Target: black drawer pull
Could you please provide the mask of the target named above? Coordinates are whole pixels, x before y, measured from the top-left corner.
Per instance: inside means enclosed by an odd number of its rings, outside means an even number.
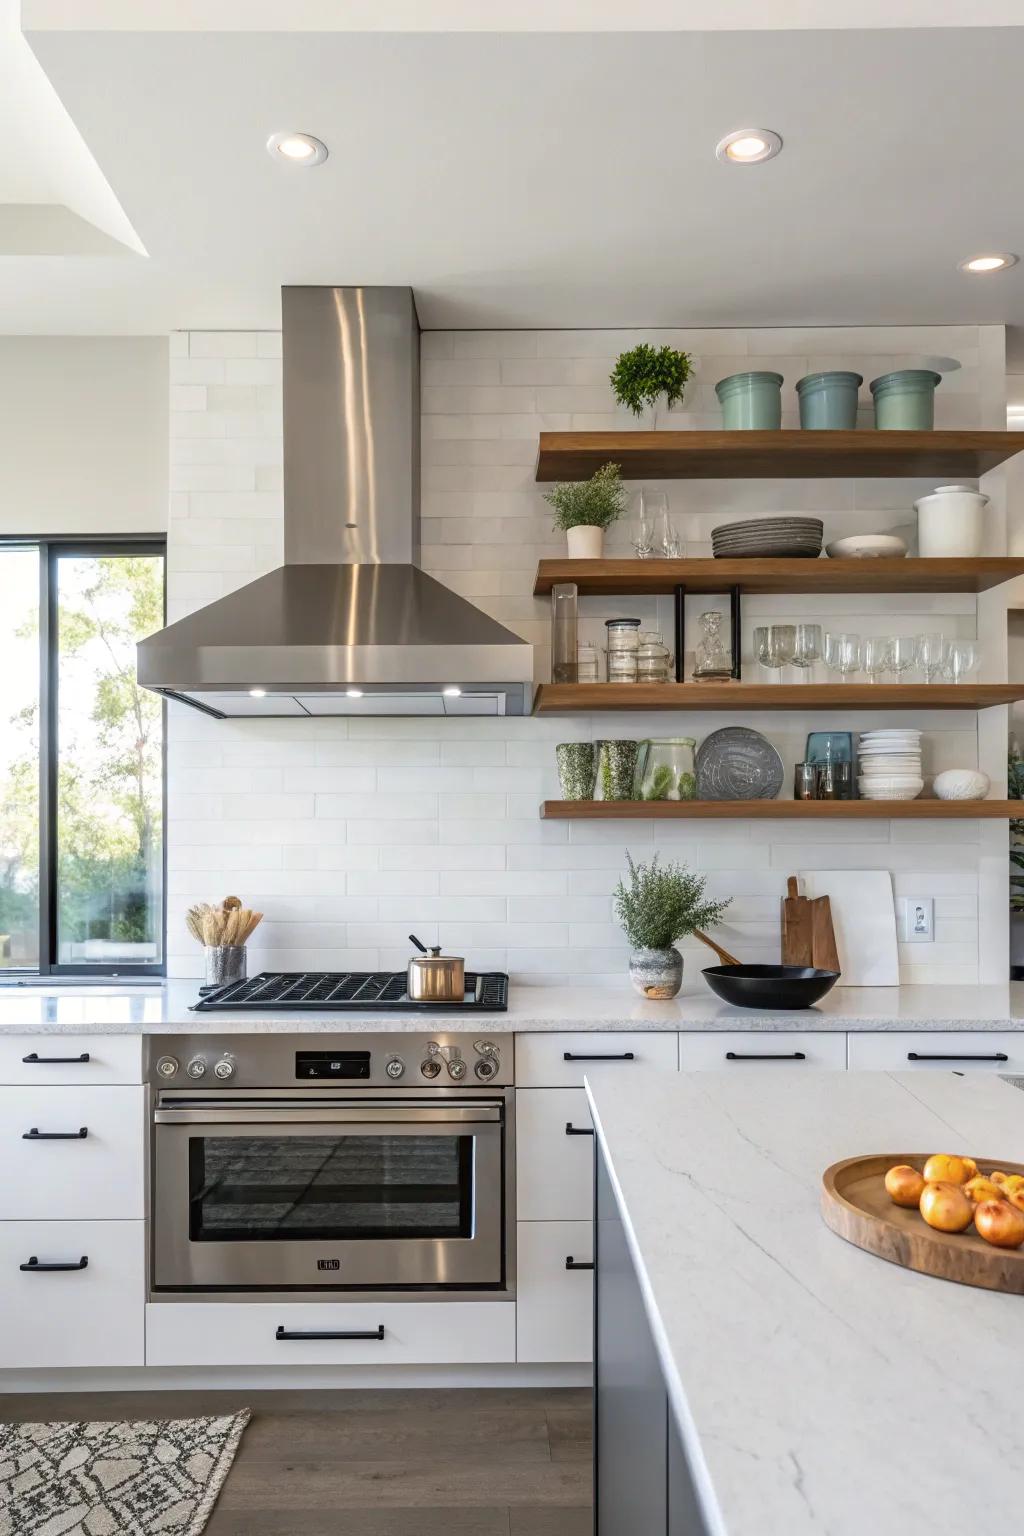
[[[77,1056],[65,1056],[41,1057],[35,1051],[22,1058],[23,1064],[82,1064],[90,1062],[90,1055],[87,1051]]]
[[[734,1061],[773,1060],[806,1060],[806,1054],[800,1051],[788,1053],[739,1053],[728,1050],[725,1054],[725,1059]]]
[[[49,1140],[86,1139],[88,1135],[88,1127],[82,1126],[77,1131],[65,1132],[44,1132],[34,1127],[22,1135],[22,1139],[33,1140]]]
[[[584,1270],[582,1271],[592,1271],[595,1267],[594,1262],[576,1261],[572,1255],[566,1257],[565,1264],[566,1271]]]
[[[907,1060],[912,1061],[984,1061],[1005,1062],[1009,1059],[1007,1053],[997,1052],[989,1054],[975,1053],[920,1053],[911,1051],[907,1053]]]
[[[596,1054],[578,1054],[566,1051],[563,1055],[563,1060],[567,1062],[574,1061],[585,1062],[608,1061],[631,1061],[635,1059],[633,1052]]]
[[[40,1262],[36,1256],[31,1256],[29,1260],[18,1267],[23,1272],[35,1273],[79,1271],[88,1268],[88,1257],[84,1255],[76,1262]]]
[[[594,1130],[591,1128],[576,1128],[571,1122],[566,1122],[565,1131],[566,1137],[590,1137],[594,1136]]]
[[[377,1329],[364,1331],[287,1330],[282,1326],[277,1326],[275,1340],[319,1340],[323,1341],[338,1340],[383,1340],[385,1335],[384,1325],[378,1325]]]

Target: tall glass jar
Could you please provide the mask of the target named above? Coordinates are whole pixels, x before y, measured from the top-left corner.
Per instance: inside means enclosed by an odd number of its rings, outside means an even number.
[[[551,593],[551,604],[552,681],[556,683],[574,683],[578,681],[578,590],[575,583],[554,584]]]
[[[637,657],[637,682],[642,683],[669,683],[670,653],[659,632],[648,631],[639,633]]]
[[[634,800],[691,800],[696,798],[696,781],[694,752],[695,738],[673,738],[657,740],[649,739],[641,742],[634,783]]]
[[[640,619],[627,618],[606,620],[607,642],[607,675],[609,683],[633,683],[637,682]]]

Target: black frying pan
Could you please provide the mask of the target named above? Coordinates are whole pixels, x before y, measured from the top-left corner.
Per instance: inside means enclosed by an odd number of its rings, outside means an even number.
[[[750,1008],[765,1007],[786,1010],[810,1008],[833,987],[839,978],[840,972],[791,965],[743,964],[699,930],[695,935],[715,951],[724,963],[717,966],[704,968],[703,973],[711,989],[724,1000],[737,1006]]]

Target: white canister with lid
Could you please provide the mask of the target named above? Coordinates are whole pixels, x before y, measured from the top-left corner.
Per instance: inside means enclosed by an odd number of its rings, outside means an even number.
[[[984,510],[989,500],[988,496],[972,487],[963,484],[938,487],[934,492],[918,499],[914,504],[918,515],[918,540],[920,557],[928,558],[972,558],[981,555],[984,539]]]

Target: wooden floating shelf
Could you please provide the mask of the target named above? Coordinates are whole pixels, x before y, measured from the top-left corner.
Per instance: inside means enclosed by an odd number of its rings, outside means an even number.
[[[540,813],[542,819],[592,820],[647,819],[659,820],[746,819],[771,820],[794,819],[822,820],[927,819],[1008,819],[1020,813],[1022,802],[1004,800],[959,801],[919,799],[908,801],[811,801],[767,800],[728,801],[544,801]]]
[[[840,431],[691,431],[541,432],[536,477],[541,482],[582,480],[609,461],[619,464],[624,478],[863,478],[908,476],[955,479],[980,476],[1024,449],[1024,432],[976,431],[883,431],[867,429]]]
[[[679,584],[690,594],[719,594],[738,586],[744,595],[788,594],[810,592],[818,594],[979,593],[1024,574],[1024,558],[988,557],[972,559],[692,559],[543,560],[539,563],[533,595],[549,595],[554,584],[575,582],[580,595],[672,595]]]
[[[977,709],[1024,699],[1024,681],[1016,683],[908,684],[754,684],[748,683],[616,684],[540,684],[535,695],[535,715],[612,711],[821,711],[895,711]]]

